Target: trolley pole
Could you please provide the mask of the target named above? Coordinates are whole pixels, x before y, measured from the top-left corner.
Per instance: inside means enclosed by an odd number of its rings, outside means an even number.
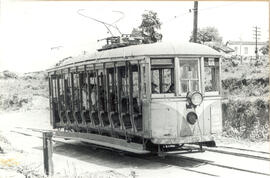
[[[255,34],[253,34],[255,39],[255,51],[256,59],[257,61],[259,57],[258,54],[258,49],[257,45],[260,34],[260,28],[256,26],[255,25],[254,30]]]
[[[53,151],[52,140],[53,133],[51,132],[43,132],[43,150],[44,166],[44,171],[47,176],[52,176],[54,173],[53,166],[52,155]]]
[[[198,1],[194,1],[194,10],[193,8],[194,13],[193,26],[193,42],[196,43],[197,43],[197,30],[198,16]]]

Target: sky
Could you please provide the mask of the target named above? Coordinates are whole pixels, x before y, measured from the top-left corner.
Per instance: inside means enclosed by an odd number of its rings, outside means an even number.
[[[102,45],[96,41],[110,35],[104,25],[88,18],[79,15],[78,11],[83,14],[108,23],[112,23],[122,17],[122,19],[116,23],[122,34],[131,33],[132,29],[139,26],[141,22],[141,15],[147,10],[152,10],[156,12],[162,23],[161,32],[163,35],[163,41],[173,41],[188,42],[193,28],[193,13],[188,11],[193,9],[193,1],[126,1],[65,1],[29,1],[7,0],[0,0],[0,71],[7,70],[18,72],[30,72],[48,69],[58,61],[66,57],[79,55],[84,51],[93,52]],[[269,6],[268,2],[243,2],[231,1],[203,2],[199,1],[198,28],[203,28],[209,26],[216,27],[223,38],[224,43],[229,40],[233,40],[254,41],[253,36],[253,26],[260,26],[261,34],[260,42],[269,40]],[[118,35],[114,29],[114,34]]]

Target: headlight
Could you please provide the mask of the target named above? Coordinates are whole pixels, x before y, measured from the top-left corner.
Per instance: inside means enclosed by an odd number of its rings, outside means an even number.
[[[190,111],[187,115],[187,121],[192,125],[194,125],[196,122],[198,118],[198,117],[196,113],[191,111],[191,113]]]
[[[194,92],[191,96],[190,99],[192,103],[192,104],[196,106],[201,104],[203,100],[203,98],[202,94],[198,92]]]

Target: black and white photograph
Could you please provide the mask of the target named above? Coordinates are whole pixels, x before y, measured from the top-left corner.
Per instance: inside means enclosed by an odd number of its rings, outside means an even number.
[[[45,1],[0,0],[0,178],[169,178],[190,177],[194,178],[227,177],[270,177],[269,106],[269,1]]]

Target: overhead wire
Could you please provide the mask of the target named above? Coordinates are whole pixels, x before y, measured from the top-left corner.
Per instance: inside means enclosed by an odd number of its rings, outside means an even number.
[[[114,36],[112,32],[109,27],[113,27],[114,28],[122,35],[121,31],[120,30],[116,24],[118,22],[124,18],[125,16],[125,14],[123,12],[119,11],[114,11],[112,12],[117,12],[122,14],[122,16],[118,19],[112,23],[111,24],[109,23],[104,22],[95,18],[91,17],[79,12],[79,11],[86,10],[84,9],[79,9],[77,12],[78,14],[82,16],[98,22],[103,24],[110,33],[113,37]],[[176,15],[168,20],[162,23],[163,25],[173,21],[180,17],[190,14],[195,10],[192,8],[191,8],[187,10],[187,12],[182,13],[178,15]],[[227,6],[228,6],[239,3],[240,2],[232,2],[232,3],[220,5],[215,6],[206,8],[202,8],[198,10],[201,12],[202,11],[209,10],[213,9],[220,8]],[[153,25],[147,27],[152,27],[159,26],[159,24],[155,24]]]
[[[186,14],[191,14],[194,10],[195,9],[191,8],[187,10],[187,12],[182,13],[178,15],[176,15],[172,18],[162,23],[163,25],[175,20],[180,17],[183,16],[188,15]],[[228,6],[239,3],[240,2],[234,2],[232,3],[226,4],[210,7],[206,8],[202,8],[198,10],[199,12],[203,11],[208,10],[219,8],[221,8],[225,6]],[[158,26],[156,25],[150,25],[152,26],[148,26],[151,27]]]

